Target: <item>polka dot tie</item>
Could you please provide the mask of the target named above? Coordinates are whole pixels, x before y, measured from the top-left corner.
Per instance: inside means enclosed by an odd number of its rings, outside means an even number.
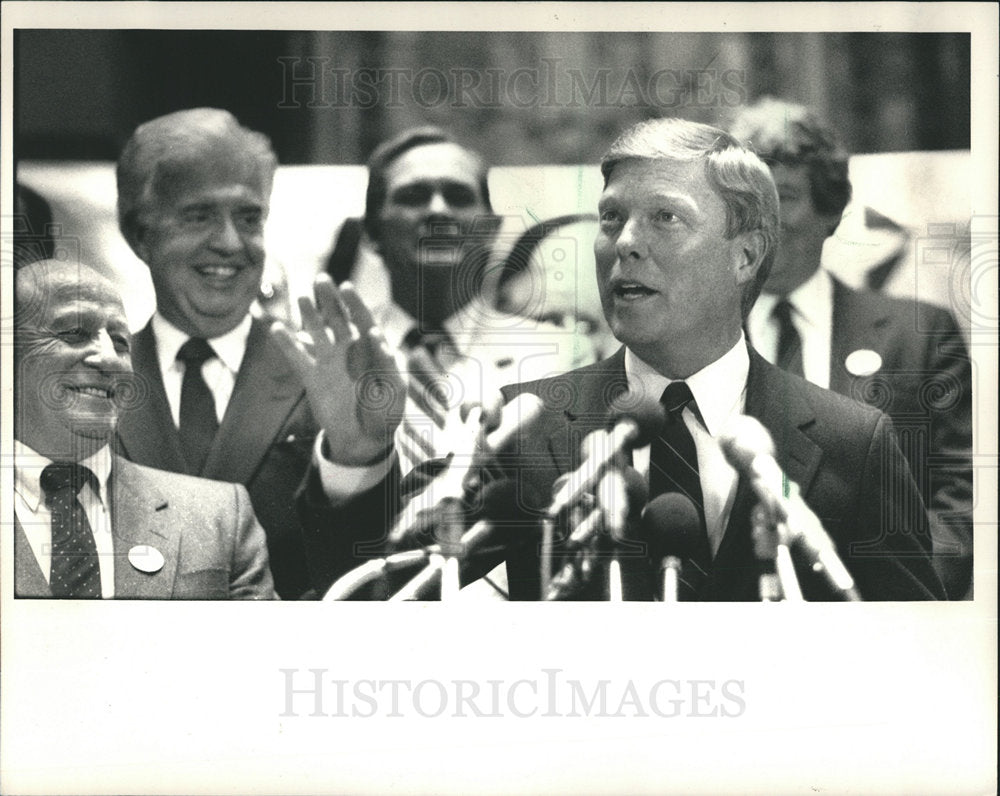
[[[83,508],[78,499],[78,493],[85,483],[89,483],[94,491],[98,491],[98,482],[92,471],[78,464],[57,462],[45,467],[39,480],[45,496],[45,503],[51,514],[51,530],[52,544],[51,555],[50,588],[54,598],[98,599],[102,597],[99,559],[93,533]]]

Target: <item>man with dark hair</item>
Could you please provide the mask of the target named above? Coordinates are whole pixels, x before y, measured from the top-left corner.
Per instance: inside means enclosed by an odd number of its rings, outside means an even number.
[[[592,360],[587,343],[564,329],[551,324],[514,316],[494,308],[494,244],[502,220],[493,212],[488,185],[488,169],[482,158],[437,127],[411,128],[376,147],[368,162],[369,178],[365,200],[364,235],[350,279],[371,310],[391,349],[399,352],[399,364],[411,373],[411,399],[397,439],[405,469],[431,457],[447,455],[452,438],[449,415],[455,407],[445,396],[472,402],[494,393],[501,385],[559,372]],[[441,390],[417,388],[417,381],[438,380]]]
[[[14,421],[15,453],[15,596],[84,599],[274,599],[274,592],[263,532],[242,486],[169,473],[132,463],[112,453],[111,447],[122,406],[140,398],[131,379],[131,341],[121,298],[108,280],[86,266],[48,259],[25,265],[16,274],[14,354],[16,397]]]
[[[127,143],[118,162],[118,212],[121,231],[136,254],[149,266],[158,306],[149,324],[134,337],[132,354],[140,392],[135,404],[123,414],[119,434],[124,454],[135,462],[163,469],[246,485],[265,531],[277,592],[289,600],[309,590],[310,582],[293,495],[309,464],[318,429],[302,385],[270,335],[267,322],[250,314],[260,287],[265,257],[263,232],[277,160],[265,135],[243,128],[229,112],[206,107],[170,113],[139,126]]]
[[[735,137],[750,143],[771,168],[781,200],[781,244],[763,293],[750,315],[747,327],[755,348],[770,361],[821,386],[881,409],[892,417],[905,454],[930,514],[934,565],[952,599],[972,596],[971,363],[960,332],[949,311],[922,302],[851,289],[820,266],[824,242],[832,235],[851,196],[847,155],[830,126],[803,105],[766,98],[740,111],[730,130]]]
[[[945,596],[924,547],[927,519],[886,415],[819,388],[768,364],[748,346],[741,328],[774,260],[779,232],[777,191],[765,163],[723,131],[683,120],[661,119],[638,124],[621,135],[602,162],[605,185],[599,206],[600,228],[595,245],[598,281],[605,317],[623,347],[608,359],[577,370],[505,389],[507,398],[533,392],[544,404],[539,418],[519,430],[510,446],[497,454],[497,467],[516,485],[522,511],[540,512],[548,506],[555,482],[581,465],[580,441],[604,425],[610,407],[625,394],[631,401],[661,401],[670,418],[662,436],[632,452],[632,464],[648,481],[651,494],[685,491],[694,504],[700,530],[686,596],[693,600],[759,600],[759,569],[751,534],[752,487],[749,479],[730,468],[717,439],[742,413],[757,418],[774,439],[775,459],[827,530],[864,600],[935,599]],[[539,599],[541,578],[537,545],[528,544],[507,553],[508,593],[511,599]],[[328,325],[346,326],[348,311],[331,296],[316,294]],[[799,571],[807,599],[834,598],[811,570]],[[327,371],[318,358],[314,364],[300,342],[298,366],[304,378]],[[311,524],[321,527],[325,514],[313,502]],[[369,434],[368,452],[374,451],[384,432]],[[396,487],[392,475],[382,485],[388,497]],[[311,336],[328,337],[318,325]],[[351,339],[333,331],[336,340]]]

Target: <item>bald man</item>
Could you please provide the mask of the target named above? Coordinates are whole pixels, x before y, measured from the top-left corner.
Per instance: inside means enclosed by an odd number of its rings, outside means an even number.
[[[264,535],[244,487],[160,471],[132,463],[111,452],[121,408],[138,397],[132,377],[131,340],[120,295],[107,279],[86,266],[47,259],[21,268],[15,276],[15,596],[20,597],[78,599],[271,599],[275,597]]]

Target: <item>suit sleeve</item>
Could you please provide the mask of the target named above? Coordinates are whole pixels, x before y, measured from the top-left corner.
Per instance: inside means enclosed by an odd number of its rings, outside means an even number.
[[[927,336],[927,346],[924,356],[927,371],[933,374],[918,398],[933,419],[929,443],[928,494],[934,566],[942,580],[951,599],[960,599],[970,594],[972,581],[973,540],[972,401],[972,366],[962,335],[948,311],[935,308],[934,315],[924,326],[937,331]]]
[[[241,485],[233,484],[235,521],[229,589],[229,599],[268,600],[277,598],[269,565],[267,542],[264,531],[254,513],[247,490]]]
[[[862,595],[866,600],[918,600],[943,599],[945,595],[943,587],[931,564],[924,541],[929,534],[927,513],[907,463],[896,441],[891,421],[882,414],[875,426],[865,461],[861,481],[861,491],[856,524],[848,542],[841,546],[841,554],[854,575]]]

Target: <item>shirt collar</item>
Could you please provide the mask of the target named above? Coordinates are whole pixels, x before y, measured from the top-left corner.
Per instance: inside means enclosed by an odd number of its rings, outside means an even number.
[[[252,320],[251,314],[247,314],[239,324],[227,333],[208,340],[220,361],[234,374],[238,372],[245,353]],[[180,330],[156,311],[151,320],[152,329],[157,345],[157,350],[161,363],[166,367],[173,366],[180,348],[192,336]]]
[[[745,339],[741,332],[739,340],[728,352],[696,373],[683,380],[689,386],[698,408],[704,425],[712,436],[718,436],[731,416],[742,411],[745,401],[745,391],[749,370],[749,356]],[[658,372],[626,348],[625,357],[625,369],[630,391],[652,396],[658,401],[665,388],[672,381]]]
[[[18,440],[14,440],[15,468],[15,489],[33,512],[37,510],[42,498],[40,479],[42,471],[53,462]],[[99,483],[99,499],[107,506],[107,486],[111,471],[112,461],[110,447],[106,445],[95,453],[79,462],[83,466],[89,468],[97,478]]]
[[[831,276],[824,268],[818,268],[807,280],[784,297],[790,304],[796,317],[809,326],[823,328],[828,326],[832,311],[832,297],[833,289]],[[770,318],[774,307],[782,297],[778,295],[764,292],[758,299],[760,318]]]

